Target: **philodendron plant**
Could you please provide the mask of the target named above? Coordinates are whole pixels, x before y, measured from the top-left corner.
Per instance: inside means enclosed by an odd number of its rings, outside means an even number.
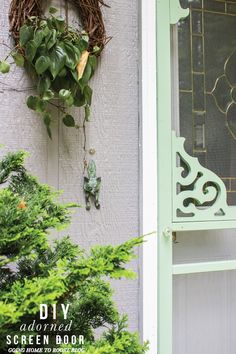
[[[69,108],[73,106],[80,107],[84,107],[85,113],[85,120],[89,120],[92,95],[92,89],[88,84],[95,71],[97,60],[97,56],[100,51],[99,47],[90,48],[88,34],[84,31],[79,32],[75,29],[67,25],[65,19],[56,15],[58,9],[50,7],[50,17],[29,17],[20,30],[20,34],[19,43],[10,53],[5,60],[0,61],[0,72],[4,74],[10,72],[10,65],[7,58],[12,57],[16,65],[21,67],[25,67],[30,70],[32,77],[37,81],[37,95],[27,97],[27,106],[41,115],[46,126],[48,134],[51,138],[50,124],[51,120],[50,105],[56,106],[63,114],[63,123],[68,127],[78,127],[73,116],[69,112]]]

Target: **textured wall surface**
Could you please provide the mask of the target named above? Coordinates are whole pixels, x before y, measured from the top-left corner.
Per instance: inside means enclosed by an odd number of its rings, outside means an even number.
[[[138,0],[112,0],[110,9],[104,10],[107,31],[113,38],[103,53],[102,58],[92,83],[94,94],[92,110],[92,118],[87,130],[88,148],[95,148],[98,173],[102,177],[101,206],[100,212],[93,208],[88,213],[83,206],[73,217],[73,223],[68,231],[75,242],[80,243],[82,247],[87,248],[95,244],[116,244],[139,234],[139,137],[138,94]],[[61,118],[55,111],[55,119],[53,123],[53,138],[52,142],[48,139],[45,128],[40,118],[26,107],[25,102],[26,96],[34,92],[30,79],[22,69],[12,67],[10,75],[0,77],[0,143],[5,145],[4,150],[14,150],[22,148],[30,152],[28,160],[28,166],[33,173],[38,175],[43,182],[49,183],[57,188],[64,190],[63,200],[68,201],[77,201],[84,205],[84,197],[82,189],[83,175],[83,155],[82,151],[83,137],[82,133],[65,127],[60,122]],[[116,291],[115,296],[120,310],[129,314],[131,329],[137,330],[139,326],[139,280],[131,281],[118,281],[113,284]],[[11,45],[8,23],[8,12],[10,0],[2,0],[0,12],[0,42]],[[64,14],[64,1],[55,0],[49,3],[60,7]],[[73,8],[69,9],[71,23],[77,22]],[[7,52],[6,46],[0,46],[0,57],[4,58]],[[75,114],[79,123],[82,119],[82,114],[77,110]],[[138,272],[138,260],[131,264]]]

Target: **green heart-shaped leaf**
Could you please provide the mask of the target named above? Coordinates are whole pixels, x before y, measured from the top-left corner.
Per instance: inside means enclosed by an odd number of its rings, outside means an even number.
[[[61,89],[59,92],[59,95],[60,99],[64,100],[68,99],[71,95],[71,92],[70,91],[65,89]]]
[[[67,71],[66,67],[62,67],[64,68],[59,72],[58,77],[62,78],[66,77],[67,73]]]
[[[64,49],[66,56],[66,61],[65,65],[69,68],[73,70],[77,65],[79,62],[80,57],[80,53],[79,49],[75,47],[72,43],[68,42],[63,42],[65,43],[60,43],[60,46]]]
[[[37,59],[37,60],[35,64],[35,68],[38,75],[39,73],[39,75],[46,71],[49,67],[51,62],[50,61],[49,57],[41,56]]]
[[[95,70],[97,65],[97,57],[94,55],[90,55],[88,59],[89,63],[91,66],[93,70]]]
[[[27,104],[28,108],[29,108],[40,113],[43,113],[45,111],[46,105],[45,107],[45,102],[43,100],[36,96],[29,96],[27,99]]]
[[[27,42],[33,38],[34,30],[32,26],[29,26],[25,25],[21,27],[19,35],[20,35],[20,46],[23,47],[24,47]]]
[[[86,102],[85,101],[85,97],[81,90],[79,89],[77,92],[75,97],[74,98],[74,104],[76,107],[80,107],[84,106]]]
[[[54,98],[55,95],[54,94],[52,90],[49,90],[45,91],[45,92],[42,98],[44,101],[48,101]]]
[[[65,102],[67,105],[67,106],[71,107],[73,105],[74,101],[74,99],[72,95],[67,99],[66,98]]]
[[[59,72],[61,71],[65,64],[66,60],[66,55],[64,51],[59,45],[55,46],[50,54],[50,62],[51,60],[50,66],[50,70],[54,79],[55,79]]]
[[[37,46],[34,40],[30,40],[27,44],[26,46],[25,53],[27,60],[30,60],[28,61],[32,62],[36,54],[37,48]]]
[[[51,6],[49,9],[49,12],[50,14],[54,14],[58,12],[58,9],[55,7]]]
[[[83,89],[88,83],[88,82],[90,79],[92,75],[92,69],[90,63],[88,62],[85,69],[82,77],[79,81],[80,84]]]
[[[88,43],[89,41],[89,36],[87,32],[86,31],[82,31],[81,34],[82,39],[86,42]]]
[[[40,29],[41,30],[37,30],[34,36],[34,42],[35,42],[37,47],[39,47],[41,44],[45,36],[44,33],[44,31]]]
[[[45,28],[47,25],[47,21],[45,20],[41,20],[39,25],[41,28]]]
[[[23,67],[24,65],[25,59],[24,61],[24,56],[22,54],[18,53],[13,53],[12,56],[16,65],[20,67]]]
[[[97,46],[94,46],[93,48],[93,52],[94,54],[98,54],[101,50],[101,48]]]
[[[56,44],[57,40],[57,31],[54,29],[52,29],[50,33],[48,35],[46,39],[46,43],[48,50],[50,49]]]
[[[10,64],[8,62],[4,61],[0,61],[0,72],[4,74],[9,72],[10,70]]]
[[[51,121],[51,114],[47,112],[47,113],[44,114],[44,121],[45,125],[50,125]]]
[[[75,127],[75,122],[74,118],[70,115],[66,115],[63,117],[63,121],[64,125],[66,125],[68,127]]]
[[[51,114],[47,112],[43,115],[43,120],[45,125],[46,125],[48,135],[50,139],[52,139],[52,135],[50,127],[51,119]]]
[[[65,28],[65,20],[64,18],[59,16],[59,17],[54,18],[54,22],[56,27],[58,31],[63,32]]]
[[[37,90],[39,94],[40,95],[44,95],[44,94],[51,86],[51,80],[48,76],[42,75],[44,76],[40,77],[39,82],[38,80]]]

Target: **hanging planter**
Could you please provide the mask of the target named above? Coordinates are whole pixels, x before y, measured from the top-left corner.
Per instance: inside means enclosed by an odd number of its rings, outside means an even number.
[[[92,97],[92,91],[89,82],[95,71],[98,57],[109,39],[106,36],[105,28],[102,16],[101,6],[105,5],[102,0],[76,0],[72,2],[78,9],[79,16],[82,23],[83,30],[79,30],[68,25],[66,20],[62,17],[57,15],[57,9],[52,6],[49,10],[49,17],[43,16],[42,3],[38,0],[13,0],[11,4],[9,17],[10,23],[10,30],[15,41],[16,46],[4,60],[0,62],[0,72],[5,73],[9,72],[10,66],[7,60],[10,56],[13,58],[16,65],[27,68],[30,72],[32,77],[35,78],[37,86],[37,95],[27,97],[27,106],[41,115],[46,126],[48,134],[51,138],[50,122],[51,124],[51,116],[50,105],[56,106],[63,115],[63,123],[68,127],[78,127],[73,116],[69,112],[70,107],[84,107],[85,114],[84,119],[85,121],[89,120]]]

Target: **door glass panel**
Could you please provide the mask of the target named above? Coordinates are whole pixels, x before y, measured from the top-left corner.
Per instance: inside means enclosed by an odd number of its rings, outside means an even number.
[[[200,0],[181,0],[181,5],[185,8],[190,7],[190,14],[187,18],[180,21],[178,25],[179,85],[179,97],[180,135],[186,138],[185,148],[189,154],[198,158],[201,164],[216,173],[224,182],[227,188],[229,205],[236,205],[236,1]]]

